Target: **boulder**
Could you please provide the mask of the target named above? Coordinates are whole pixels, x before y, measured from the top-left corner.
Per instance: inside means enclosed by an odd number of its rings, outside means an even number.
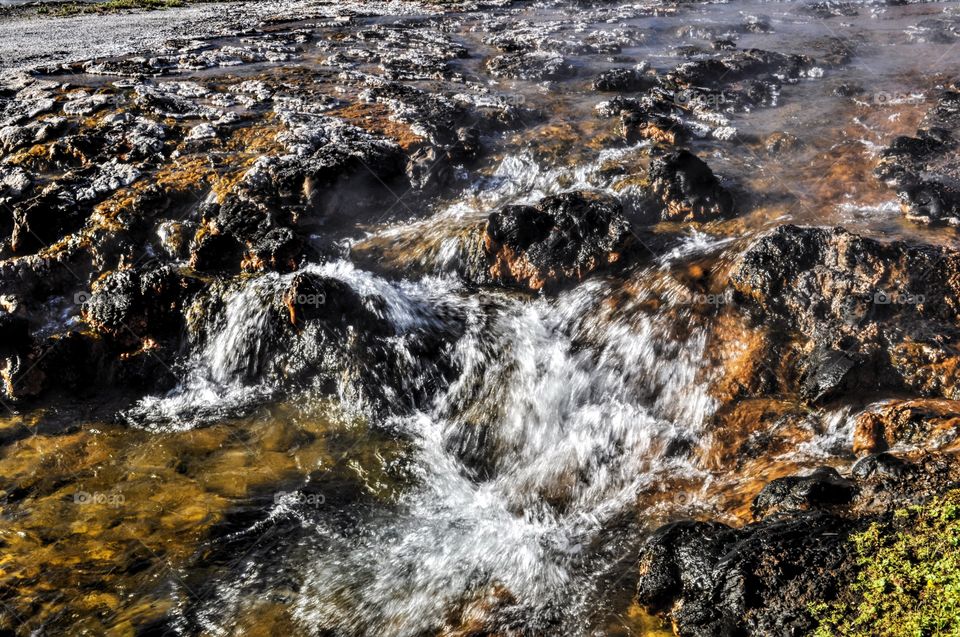
[[[946,248],[897,242],[881,242],[855,235],[842,229],[804,228],[784,225],[753,243],[736,262],[729,277],[738,297],[757,321],[780,335],[780,346],[799,351],[799,394],[816,403],[853,392],[859,394],[889,390],[912,391],[922,396],[960,398],[960,334],[958,330],[960,278],[960,255]]]
[[[643,606],[670,619],[676,634],[682,637],[714,637],[718,635],[798,635],[811,633],[816,624],[808,611],[809,604],[834,598],[839,590],[853,579],[856,569],[853,544],[847,538],[859,525],[840,517],[819,511],[801,513],[785,519],[770,520],[736,529],[717,523],[688,521],[669,524],[656,530],[640,551],[637,600]]]
[[[183,275],[173,265],[152,266],[148,265],[135,269],[130,268],[114,271],[95,283],[92,292],[82,305],[82,318],[95,331],[110,338],[118,343],[128,345],[142,344],[147,339],[160,339],[164,337],[177,337],[184,326],[182,308],[198,286],[196,281]]]
[[[620,263],[630,242],[630,227],[617,200],[607,196],[587,191],[576,191],[544,198],[533,206],[511,205],[491,214],[483,229],[477,250],[482,251],[482,256],[475,261],[486,266],[485,271],[474,271],[471,278],[479,283],[490,282],[536,290],[552,290],[569,283],[580,281],[593,272]]]

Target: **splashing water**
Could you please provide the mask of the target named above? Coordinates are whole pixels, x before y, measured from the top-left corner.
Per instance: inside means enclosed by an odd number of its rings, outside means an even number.
[[[677,441],[694,441],[715,406],[699,379],[707,336],[695,328],[683,342],[672,339],[666,321],[633,308],[612,314],[605,302],[615,289],[608,282],[591,281],[552,300],[528,301],[497,292],[467,301],[456,283],[445,279],[392,283],[342,262],[312,269],[343,281],[364,298],[374,299],[398,333],[440,328],[436,306],[457,306],[467,327],[454,344],[453,358],[460,373],[435,396],[430,409],[386,414],[378,424],[413,442],[410,464],[415,481],[390,507],[371,513],[358,528],[342,529],[329,519],[291,510],[288,502],[275,505],[275,516],[296,516],[310,539],[286,559],[306,564],[293,614],[316,635],[333,626],[347,634],[407,635],[437,628],[450,607],[483,590],[509,590],[512,609],[523,609],[527,626],[546,628],[560,623],[573,635],[592,583],[610,564],[597,552],[614,539],[609,527],[634,506],[641,490],[655,487],[660,472],[699,474],[692,461],[674,449]],[[229,389],[250,376],[268,350],[262,337],[266,301],[283,277],[263,279],[234,294],[226,304],[226,318],[197,361],[197,378]],[[200,384],[188,385],[160,402],[205,399]],[[241,599],[243,584],[221,583],[220,599]],[[226,353],[224,347],[240,340],[248,345]]]

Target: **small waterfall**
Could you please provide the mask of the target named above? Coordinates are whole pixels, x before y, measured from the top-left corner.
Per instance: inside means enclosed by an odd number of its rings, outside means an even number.
[[[184,380],[165,396],[146,396],[122,415],[132,425],[167,431],[184,430],[213,419],[225,417],[242,405],[265,399],[269,394],[269,388],[258,382],[263,363],[268,355],[268,339],[272,305],[288,278],[270,274],[246,280],[225,294],[222,313],[210,321],[206,331],[205,344],[188,362]]]
[[[308,630],[334,626],[346,634],[410,635],[435,630],[447,610],[476,591],[504,587],[533,627],[542,621],[544,629],[560,621],[569,635],[582,630],[581,606],[604,565],[588,558],[588,546],[603,544],[609,523],[633,505],[640,490],[653,485],[665,467],[676,474],[698,474],[695,466],[683,457],[670,457],[671,441],[694,439],[715,405],[696,379],[707,339],[698,331],[684,343],[671,340],[657,318],[628,312],[629,319],[614,319],[602,310],[609,290],[601,283],[589,283],[552,301],[542,299],[529,303],[499,297],[494,305],[476,306],[471,326],[455,347],[462,374],[439,396],[432,411],[392,418],[391,423],[416,443],[414,462],[419,485],[404,494],[385,519],[369,521],[360,535],[344,535],[322,520],[309,523],[318,542],[295,613]],[[465,455],[488,466],[479,478],[465,463]],[[487,441],[476,448],[457,443],[464,439]]]

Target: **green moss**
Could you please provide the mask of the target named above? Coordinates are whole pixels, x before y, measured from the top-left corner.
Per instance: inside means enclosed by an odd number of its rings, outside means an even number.
[[[872,525],[865,531],[853,536],[860,569],[857,579],[835,602],[817,604],[809,609],[820,623],[814,637],[852,636],[861,637],[899,637],[960,636],[960,505],[960,490],[953,490],[925,504],[898,511],[890,523]]]

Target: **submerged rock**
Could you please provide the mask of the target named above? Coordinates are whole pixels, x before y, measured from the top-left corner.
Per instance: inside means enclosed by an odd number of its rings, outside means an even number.
[[[650,87],[654,82],[652,78],[639,69],[625,68],[616,68],[604,72],[597,76],[593,83],[594,90],[608,92],[631,92],[643,90]]]
[[[544,198],[534,206],[512,205],[491,214],[483,230],[478,248],[483,256],[480,260],[487,270],[472,273],[472,278],[477,281],[524,287],[533,290],[551,290],[571,282],[581,281],[591,273],[620,262],[630,241],[630,228],[618,201],[609,197],[586,191],[577,191]]]
[[[490,74],[496,77],[527,80],[554,80],[566,78],[575,74],[575,68],[559,54],[551,52],[537,51],[523,51],[498,55],[487,60],[485,65]]]

